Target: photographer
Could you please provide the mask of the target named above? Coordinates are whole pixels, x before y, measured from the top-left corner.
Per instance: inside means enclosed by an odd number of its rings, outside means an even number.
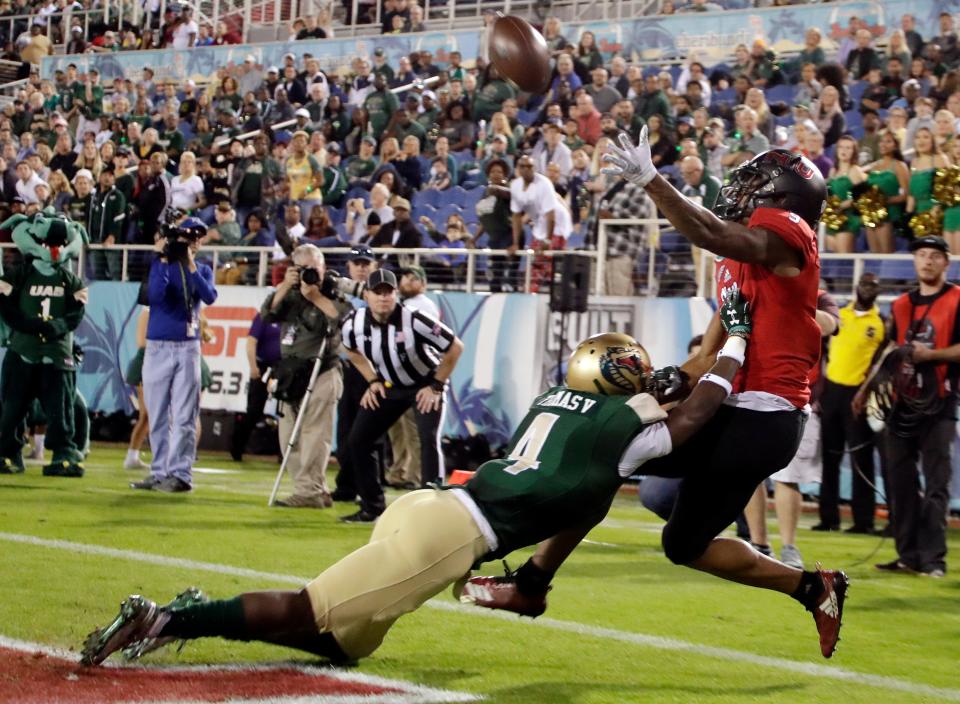
[[[163,226],[163,237],[155,244],[159,254],[151,264],[145,288],[141,290],[141,303],[149,306],[151,311],[147,329],[147,338],[142,377],[150,428],[150,444],[152,452],[151,475],[142,481],[133,483],[130,488],[174,493],[191,491],[192,487],[192,465],[196,452],[196,421],[199,413],[201,365],[200,322],[200,303],[213,304],[217,297],[211,267],[194,261],[206,228],[199,226]]]
[[[369,450],[408,409],[413,408],[420,441],[422,479],[424,483],[444,481],[439,439],[443,415],[443,400],[445,387],[463,350],[463,343],[447,326],[425,313],[408,309],[398,302],[398,282],[394,273],[383,268],[370,273],[367,283],[367,308],[358,309],[342,323],[343,342],[351,362],[362,375],[368,386],[360,402],[361,408],[351,428],[348,445],[361,502],[359,512],[340,519],[346,522],[373,522],[386,508],[376,464]]]
[[[335,411],[344,386],[337,353],[340,319],[352,309],[342,297],[334,273],[326,271],[323,253],[315,245],[303,244],[292,252],[292,261],[276,291],[268,296],[260,311],[264,323],[278,323],[281,327],[281,359],[275,371],[277,385],[273,395],[282,403],[279,431],[281,447],[287,447],[298,414],[303,413],[302,423],[288,463],[294,483],[293,494],[276,502],[277,506],[295,508],[327,508],[333,504],[326,482],[326,469],[331,453]],[[322,350],[320,371],[306,404],[301,408],[315,360]]]

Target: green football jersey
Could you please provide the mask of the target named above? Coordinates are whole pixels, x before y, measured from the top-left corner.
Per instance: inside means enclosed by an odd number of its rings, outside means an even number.
[[[35,320],[39,319],[69,322],[78,315],[82,318],[85,290],[82,281],[70,272],[62,269],[46,276],[30,266],[23,276],[19,276],[14,280],[8,280],[5,276],[0,288],[0,292],[16,297],[15,303],[20,316],[25,320]],[[10,338],[9,350],[17,353],[25,360],[32,363],[50,363],[60,369],[71,370],[75,368],[73,354],[73,333],[69,332],[58,339],[43,342],[38,335],[14,330]],[[10,293],[6,292],[12,283],[13,287]]]
[[[608,503],[623,481],[618,466],[626,448],[646,426],[667,417],[653,397],[646,394],[631,396],[604,396],[555,387],[536,399],[511,440],[508,457],[484,463],[465,486],[497,535],[499,546],[486,559],[502,557],[518,548],[536,543],[605,511]]]

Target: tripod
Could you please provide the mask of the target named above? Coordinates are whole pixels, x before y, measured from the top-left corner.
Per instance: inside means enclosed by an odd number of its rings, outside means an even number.
[[[268,501],[268,507],[274,505],[281,481],[286,469],[289,458],[297,441],[303,420],[304,411],[313,392],[314,386],[319,375],[327,340],[323,339],[317,353],[305,393],[300,402],[296,419],[287,444],[279,470]]]

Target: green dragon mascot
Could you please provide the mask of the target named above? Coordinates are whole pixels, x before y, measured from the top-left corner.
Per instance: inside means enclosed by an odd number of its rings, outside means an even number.
[[[51,463],[43,467],[44,476],[82,477],[84,471],[82,460],[84,447],[78,447],[77,425],[87,428],[86,408],[76,389],[76,359],[72,334],[83,319],[88,292],[86,286],[65,264],[78,256],[88,239],[84,226],[66,219],[49,208],[30,216],[16,214],[0,224],[0,228],[11,229],[13,241],[22,256],[22,263],[16,270],[0,275],[0,319],[7,330],[0,331],[7,348],[0,375],[3,403],[0,413],[0,473],[20,473],[24,471],[22,454],[24,422],[34,401],[38,401],[47,424],[46,443],[53,453]]]

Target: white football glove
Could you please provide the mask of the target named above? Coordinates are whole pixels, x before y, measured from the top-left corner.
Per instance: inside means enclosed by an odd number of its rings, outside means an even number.
[[[651,151],[647,138],[647,128],[645,125],[640,132],[638,144],[634,146],[628,134],[622,131],[618,136],[619,148],[612,141],[608,147],[610,152],[602,156],[602,162],[608,165],[601,169],[602,174],[614,176],[621,176],[627,180],[641,187],[645,187],[657,174],[657,170],[652,161]]]

